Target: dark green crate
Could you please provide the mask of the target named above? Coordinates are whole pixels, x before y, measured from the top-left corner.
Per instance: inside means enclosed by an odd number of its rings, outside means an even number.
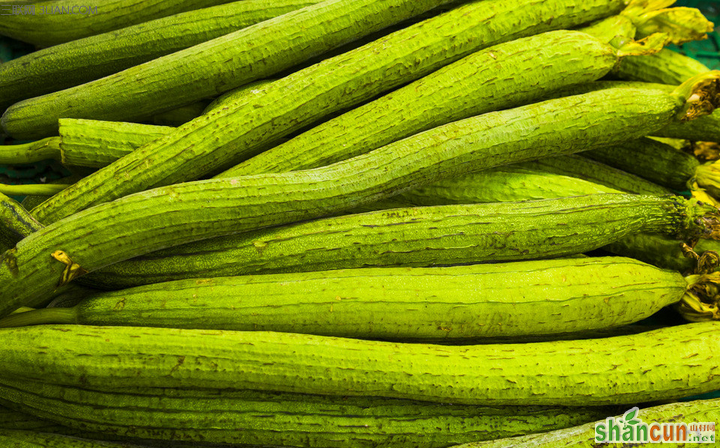
[[[679,47],[673,48],[684,54],[702,62],[711,69],[720,70],[720,33],[716,32],[709,34],[709,39],[701,41],[687,43]],[[716,24],[716,29],[720,24],[720,1],[716,0],[686,0],[682,1],[678,1],[676,5],[698,8],[708,19]]]

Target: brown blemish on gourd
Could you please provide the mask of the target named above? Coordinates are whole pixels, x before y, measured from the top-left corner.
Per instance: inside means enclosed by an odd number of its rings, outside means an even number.
[[[19,272],[16,255],[17,251],[17,248],[13,248],[8,250],[0,256],[0,262],[6,265],[14,277],[18,276]]]
[[[185,360],[185,356],[180,356],[179,355],[177,364],[173,367],[168,375],[168,376],[172,376],[172,374],[182,366]]]

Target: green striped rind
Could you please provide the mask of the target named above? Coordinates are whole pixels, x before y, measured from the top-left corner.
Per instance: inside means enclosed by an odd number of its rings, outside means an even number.
[[[679,191],[684,191],[688,189],[688,182],[693,178],[700,163],[696,157],[683,151],[678,150],[671,146],[649,138],[644,138],[626,142],[620,145],[606,147],[584,152],[582,155],[637,175],[657,184]]]
[[[625,172],[602,163],[577,155],[546,158],[526,163],[525,166],[546,171],[560,175],[570,176],[586,180],[612,189],[639,194],[651,194],[655,195],[672,194],[670,190],[634,175]]]
[[[547,199],[605,193],[621,193],[621,191],[575,177],[555,173],[530,166],[531,162],[522,164],[510,165],[439,181],[427,186],[414,189],[380,202],[370,205],[378,209],[417,206],[428,206],[452,204],[465,204],[499,202],[508,202]]]
[[[398,139],[444,123],[493,109],[531,102],[544,96],[559,83],[563,85],[591,81],[605,74],[616,61],[612,48],[601,44],[596,39],[579,32],[556,31],[499,45],[467,57],[398,91],[322,125],[285,144],[260,154],[237,167],[223,174],[224,177],[265,172],[276,172],[315,167],[360,154]],[[113,133],[113,124],[91,120],[61,119],[59,132],[63,138],[63,160],[69,165],[102,167],[113,161],[109,155],[116,159],[130,152],[129,147],[135,148],[172,130],[163,128],[152,134],[151,128],[123,123],[118,136]],[[212,104],[207,110],[220,109],[237,100],[246,93],[242,87],[238,92],[231,92]],[[517,66],[532,59],[533,67],[543,66],[537,71],[529,70],[517,75]],[[548,75],[548,68],[537,59],[542,56],[547,57],[551,67],[562,72],[562,76]],[[139,139],[140,135],[127,135],[130,129],[139,133],[148,132],[148,139]],[[361,133],[351,139],[351,125]],[[503,75],[502,71],[511,67],[513,77]],[[269,83],[265,81],[253,84],[253,90]],[[461,92],[464,108],[458,108],[458,96]],[[468,89],[468,85],[482,85],[483,89]],[[539,88],[538,78],[548,78]],[[434,112],[430,115],[424,112],[431,105]],[[272,164],[271,170],[257,164]],[[363,126],[368,121],[375,123],[373,127]],[[302,154],[321,156],[318,160]],[[468,77],[465,82],[457,82],[463,76]],[[337,135],[337,129],[343,129],[343,134]],[[406,114],[402,121],[397,114]],[[385,118],[387,127],[380,121]]]
[[[155,114],[220,94],[257,79],[264,78],[349,41],[422,13],[452,0],[327,0],[321,3],[309,6],[170,54],[84,84],[17,103],[9,108],[2,117],[2,125],[5,133],[19,139],[45,137],[56,133],[58,118],[87,118],[117,121],[136,121],[148,118]]]
[[[677,272],[661,270],[637,261],[614,257],[606,259],[568,259],[436,268],[374,268],[290,274],[216,278],[163,283],[90,296],[72,309],[42,309],[10,316],[0,321],[0,326],[48,323],[71,323],[118,326],[149,326],[249,331],[258,330],[386,340],[425,339],[433,340],[536,336],[610,328],[637,322],[682,299],[688,284]]]
[[[2,446],[15,448],[119,448],[142,448],[138,445],[121,443],[106,442],[84,439],[58,434],[46,433],[33,430],[20,430],[0,429],[0,443]]]
[[[120,122],[113,122],[97,120],[71,119],[59,119],[60,145],[63,165],[80,166],[99,168],[105,166],[130,153],[139,147],[148,142],[169,134],[175,130],[171,127]]]
[[[15,102],[89,82],[165,55],[199,44],[257,23],[319,2],[321,0],[242,0],[223,5],[191,11],[80,39],[37,51],[0,65],[0,111]],[[45,20],[44,16],[33,16],[36,21]],[[103,12],[107,6],[98,6],[98,13]]]
[[[636,258],[663,268],[670,269],[681,272],[691,272],[697,267],[697,262],[692,258],[686,257],[682,250],[683,242],[666,236],[654,235],[647,237],[641,235],[627,236],[624,240],[608,246],[611,251],[626,256]],[[698,255],[708,251],[720,252],[720,242],[712,240],[700,240],[693,248]]]
[[[366,211],[400,207],[497,202],[507,202],[555,198],[603,193],[616,193],[653,194],[657,195],[672,194],[672,191],[630,174],[604,164],[575,155],[544,158],[540,160],[505,166],[452,178],[447,178],[424,187],[417,188],[365,207]]]
[[[439,16],[398,31],[369,44],[294,73],[262,89],[255,102],[235,102],[231,108],[205,115],[179,128],[175,133],[144,146],[133,154],[89,177],[35,213],[41,222],[49,223],[95,204],[112,200],[130,193],[161,185],[165,185],[198,178],[217,169],[226,168],[256,154],[261,145],[288,134],[329,114],[357,104],[390,89],[418,78],[485,47],[540,32],[572,26],[613,13],[622,8],[622,0],[565,0],[549,2],[542,0],[525,0],[511,4],[503,0],[489,0],[468,3]],[[345,17],[354,23],[359,20],[357,11],[348,10]],[[266,71],[258,74],[255,79],[271,74]],[[346,0],[354,6],[361,4],[356,0]],[[287,42],[288,36],[283,33],[281,42]]]
[[[155,19],[220,4],[227,3],[232,0],[177,0],[170,2],[163,0],[85,0],[80,4],[72,0],[40,0],[32,3],[35,14],[12,14],[4,16],[0,29],[0,34],[41,46],[46,47],[122,28]],[[71,8],[80,6],[89,7],[97,14],[76,14],[62,13],[62,8]]]
[[[589,35],[573,31],[554,31],[494,46],[470,55],[396,91],[317,126],[285,143],[258,155],[224,172],[216,177],[234,177],[271,172],[282,172],[320,167],[359,155],[397,140],[446,123],[482,113],[534,102],[547,97],[548,93],[560,87],[594,81],[609,72],[618,60],[614,48]]]
[[[634,233],[666,231],[683,220],[677,198],[610,194],[599,194],[530,202],[455,205],[384,210],[362,214],[335,217],[193,243],[109,266],[96,274],[91,274],[82,282],[89,286],[115,288],[187,278],[201,278],[263,273],[301,272],[375,266],[427,266],[559,257],[594,250]]]
[[[660,129],[649,134],[653,136],[671,138],[694,141],[701,141],[720,142],[720,112],[716,111],[711,114],[703,116],[690,121],[683,122],[677,121],[667,124]],[[595,90],[599,90],[609,88],[650,88],[672,93],[674,87],[669,85],[653,83],[648,83],[628,81],[599,81],[580,88],[569,88],[563,93],[567,95],[573,95]]]
[[[694,59],[669,49],[663,49],[654,55],[630,56],[623,59],[616,72],[617,76],[625,80],[675,85],[680,85],[688,79],[698,74],[710,71],[708,67]]]
[[[123,157],[143,145],[173,132],[175,128],[167,126],[156,126],[133,123],[78,119],[59,119],[59,126],[62,160],[65,165],[101,168]],[[271,81],[262,80],[248,84],[223,95],[208,105],[202,110],[196,110],[205,103],[197,103],[182,109],[191,109],[188,112],[197,116],[223,107],[229,102],[245,100],[250,100],[252,96],[257,94],[257,87],[267,84]],[[155,120],[160,121],[168,119],[167,115],[175,115],[179,110],[167,112],[164,118],[156,116]]]
[[[101,392],[30,382],[11,382],[0,386],[0,396],[28,412],[74,428],[118,436],[157,440],[271,446],[308,446],[322,448],[346,447],[357,448],[388,446],[423,448],[443,448],[453,444],[564,428],[601,418],[613,411],[606,408],[495,407],[451,405],[368,397],[336,397],[239,391],[198,390],[190,391],[163,389],[116,392]]]
[[[464,444],[453,448],[504,448],[508,447],[519,448],[593,448],[606,445],[595,442],[595,426],[597,422],[593,422],[578,427],[538,434],[508,439],[501,439],[483,442]],[[636,416],[646,423],[685,423],[689,424],[694,422],[703,423],[716,423],[720,418],[720,399],[673,403],[649,408],[641,409]],[[660,446],[677,448],[692,446],[713,446],[711,444],[664,443]],[[658,446],[657,444],[643,443],[633,443],[628,445],[634,447],[645,447]]]
[[[0,318],[20,306],[36,306],[46,301],[49,294],[61,281],[66,266],[50,256],[58,250],[64,251],[75,264],[90,272],[108,265],[157,250],[193,241],[336,214],[448,177],[536,158],[582,151],[644,135],[672,120],[683,106],[683,98],[656,90],[635,90],[622,88],[563,98],[457,121],[391,144],[361,156],[318,169],[183,183],[139,193],[85,210],[48,226],[19,243],[17,249],[3,254],[0,269]],[[71,187],[53,197],[64,195]]]
[[[671,269],[679,272],[688,273],[696,268],[697,262],[691,258],[685,257],[682,251],[683,242],[668,236],[655,234],[638,234],[630,235],[619,241],[609,245],[605,248],[610,252],[633,258],[667,269]],[[696,246],[695,250],[700,253],[706,250],[720,250],[720,244],[716,241],[707,241],[701,240]]]
[[[174,388],[229,388],[332,395],[377,396],[449,403],[485,405],[547,405],[586,406],[670,400],[719,389],[720,322],[705,322],[671,327],[633,335],[597,340],[559,341],[532,343],[449,346],[394,343],[270,332],[241,332],[133,327],[106,327],[59,325],[32,326],[0,330],[1,377],[43,381],[83,388],[161,387]]]
[[[46,420],[40,419],[29,414],[23,413],[16,410],[0,406],[0,431],[7,430],[29,430],[37,432],[55,432],[62,431],[64,428],[53,422]]]

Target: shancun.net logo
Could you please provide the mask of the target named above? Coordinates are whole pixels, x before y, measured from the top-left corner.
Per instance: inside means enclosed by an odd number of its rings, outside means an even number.
[[[714,444],[716,440],[715,422],[674,423],[645,423],[638,417],[639,407],[634,407],[628,411],[620,418],[610,417],[603,421],[595,424],[595,441],[599,443],[700,443]]]

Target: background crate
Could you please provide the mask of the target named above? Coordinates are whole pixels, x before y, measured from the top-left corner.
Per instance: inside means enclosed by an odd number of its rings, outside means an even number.
[[[709,39],[702,41],[688,43],[674,49],[686,55],[694,58],[702,62],[711,69],[716,70],[720,70],[720,33],[716,32],[710,34]],[[720,1],[716,0],[682,0],[677,2],[677,6],[685,6],[699,8],[707,18],[716,24],[716,28],[720,28]]]

